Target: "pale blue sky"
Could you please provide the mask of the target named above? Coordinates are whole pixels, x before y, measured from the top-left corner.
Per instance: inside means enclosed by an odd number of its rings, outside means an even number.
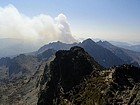
[[[41,14],[45,14],[54,17],[61,13],[65,14],[70,24],[70,27],[73,35],[78,38],[85,38],[89,37],[94,38],[98,38],[110,40],[129,41],[140,41],[140,0],[1,0],[0,2],[0,6],[3,7],[9,4],[11,4],[15,6],[20,12],[26,15],[31,17],[34,16]]]

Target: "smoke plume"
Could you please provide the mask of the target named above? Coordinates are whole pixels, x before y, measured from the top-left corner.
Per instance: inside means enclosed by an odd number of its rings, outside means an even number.
[[[0,7],[0,38],[14,38],[21,39],[29,41],[45,43],[52,41],[57,41],[57,40],[69,43],[74,42],[75,40],[72,35],[71,33],[70,26],[67,20],[67,17],[63,14],[59,14],[57,17],[53,18],[51,16],[43,14],[41,14],[37,16],[29,17],[24,14],[20,13],[14,6],[10,4],[11,5],[9,5],[5,7]]]

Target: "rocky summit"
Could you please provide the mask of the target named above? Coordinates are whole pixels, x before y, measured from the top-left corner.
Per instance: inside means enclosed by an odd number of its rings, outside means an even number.
[[[57,52],[54,61],[52,61],[49,67],[46,67],[46,71],[50,71],[49,75],[48,72],[44,73],[44,74],[40,83],[41,83],[40,87],[40,91],[37,104],[40,105],[132,105],[136,104],[135,105],[139,104],[140,96],[140,90],[139,92],[140,84],[140,69],[131,65],[125,65],[113,67],[107,70],[106,70],[101,66],[91,57],[82,48],[78,47],[72,47],[71,49],[67,51],[63,50]]]
[[[69,51],[61,50],[57,52],[56,53],[56,57],[52,63],[51,62],[50,69],[50,76],[51,74],[50,80],[47,84],[46,86],[47,87],[42,90],[38,101],[38,105],[43,105],[47,104],[50,105],[55,104],[59,104],[61,100],[61,98],[65,93],[69,93],[74,87],[78,86],[80,82],[84,80],[84,78],[85,78],[91,74],[92,74],[96,75],[97,73],[102,67],[97,64],[97,62],[95,62],[93,58],[88,55],[82,48],[78,47],[72,47]],[[43,84],[45,84],[45,79],[42,80]],[[48,76],[46,75],[47,76],[44,75],[45,76],[44,78]]]

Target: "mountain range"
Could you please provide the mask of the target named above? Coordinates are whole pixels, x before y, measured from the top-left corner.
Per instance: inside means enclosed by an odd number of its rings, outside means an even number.
[[[106,68],[112,67],[116,65],[129,64],[131,64],[138,67],[140,66],[140,53],[129,50],[123,48],[117,47],[113,45],[106,41],[102,41],[94,42],[94,41],[90,39],[87,39],[83,41],[84,42],[69,44],[63,43],[59,41],[57,42],[50,43],[41,47],[39,50],[33,53],[25,54],[21,54],[12,58],[8,57],[4,58],[4,57],[0,59],[0,80],[7,79],[5,80],[17,77],[21,78],[21,76],[22,74],[22,77],[27,78],[31,75],[36,72],[36,68],[40,63],[41,62],[46,60],[50,57],[54,55],[59,50],[67,50],[74,46],[78,46],[84,48],[85,51],[89,53],[89,55],[93,57],[99,64]]]
[[[139,52],[136,52],[115,46],[106,41],[95,42],[91,39],[87,39],[82,42],[78,43],[68,44],[60,42],[60,41],[47,44],[42,47],[37,51],[33,53],[25,54],[21,54],[12,58],[8,57],[0,59],[0,105],[46,105],[119,105],[125,104],[128,105],[138,105],[140,98],[139,90],[140,86],[140,68],[138,68],[140,63]]]
[[[8,57],[0,59],[0,66],[1,70],[0,75],[2,75],[0,79],[2,79],[13,76],[14,77],[15,74],[19,74],[19,73],[23,75],[24,74],[23,71],[30,72],[31,70],[32,69],[28,70],[31,66],[31,68],[36,68],[33,66],[38,65],[39,62],[43,60],[47,60],[50,56],[54,55],[56,51],[61,50],[67,50],[74,46],[79,46],[83,48],[101,65],[106,68],[108,68],[116,65],[127,64],[132,64],[138,67],[139,67],[140,63],[140,53],[138,52],[136,52],[122,48],[117,47],[113,45],[106,41],[102,41],[94,42],[93,40],[89,39],[87,39],[82,42],[78,43],[68,44],[60,42],[61,41],[50,43],[48,44],[43,46],[37,51],[33,53],[26,54],[22,54],[13,58]],[[27,64],[30,64],[31,60],[34,65],[29,65],[30,67],[27,67]],[[33,73],[36,71],[35,69]],[[13,73],[14,75],[12,75]]]
[[[20,39],[12,38],[1,38],[0,41],[0,46],[1,44],[0,51],[0,58],[5,57],[14,57],[20,54],[25,53],[35,52],[39,47],[40,49],[40,50],[46,46],[47,47],[51,46],[50,47],[50,49],[53,44],[54,44],[53,49],[54,47],[56,48],[55,49],[59,50],[64,49],[69,49],[71,47],[76,45],[77,43],[70,44],[62,43],[63,42],[57,41],[61,43],[56,43],[58,44],[59,44],[59,48],[58,45],[57,45],[57,47],[54,46],[56,46],[55,44],[55,43],[49,43],[49,44],[42,46],[44,44],[38,43],[40,42],[35,42],[25,41]],[[140,45],[136,44],[138,45],[133,45],[128,43],[120,42],[110,41],[108,42],[115,46],[126,49],[131,50],[135,52],[140,52]],[[93,39],[97,42],[99,39],[97,40]]]
[[[64,43],[57,41],[59,42],[55,42],[45,45],[38,50],[37,53],[43,52],[44,51],[48,49],[53,49],[57,51],[60,50],[66,50],[73,46],[79,46],[83,48],[93,57],[94,57],[97,62],[103,66],[108,68],[109,67],[116,65],[125,64],[132,64],[136,66],[139,66],[140,64],[140,53],[138,52],[133,51],[125,49],[118,47],[117,47],[106,41],[102,42],[101,41],[97,42],[94,42],[94,41],[90,39],[87,39],[83,41],[84,42],[69,44]]]
[[[78,46],[73,47],[69,50],[60,50],[55,53],[55,55],[46,60],[44,60],[38,65],[35,73],[29,79],[25,81],[17,80],[19,82],[13,83],[1,84],[0,89],[1,96],[0,97],[0,104],[13,105],[50,105],[119,105],[117,104],[124,105],[122,104],[131,105],[138,105],[140,98],[139,99],[140,93],[139,89],[140,87],[140,68],[135,67],[131,65],[124,64],[124,65],[117,66],[107,69],[97,63],[94,58],[89,55],[84,49]]]

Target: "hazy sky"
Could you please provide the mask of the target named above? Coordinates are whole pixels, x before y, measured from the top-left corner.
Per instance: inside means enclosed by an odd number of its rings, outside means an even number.
[[[46,38],[47,41],[52,40],[61,40],[66,42],[70,42],[75,41],[74,38],[97,38],[109,40],[130,41],[135,41],[140,42],[140,0],[0,0],[0,37],[16,37],[20,38],[23,37],[28,39],[32,39],[34,37],[38,39],[41,33],[42,40]],[[9,29],[11,31],[5,31]]]

